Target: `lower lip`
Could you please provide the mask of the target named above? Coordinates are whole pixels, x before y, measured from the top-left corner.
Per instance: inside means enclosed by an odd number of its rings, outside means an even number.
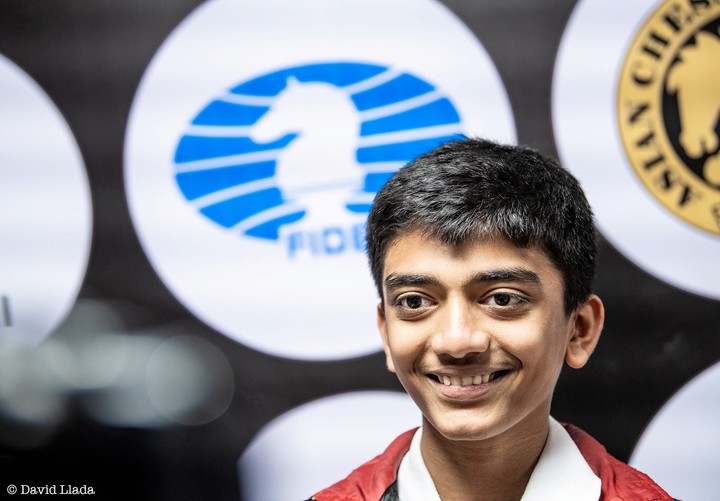
[[[469,385],[465,386],[455,385],[445,385],[437,381],[432,380],[433,384],[437,387],[438,391],[446,398],[458,401],[476,400],[484,397],[491,391],[495,380],[490,382],[477,385]]]

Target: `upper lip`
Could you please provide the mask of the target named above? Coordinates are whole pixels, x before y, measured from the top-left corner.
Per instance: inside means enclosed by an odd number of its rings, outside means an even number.
[[[425,371],[426,374],[435,376],[462,377],[474,376],[477,375],[492,374],[497,372],[510,370],[508,367],[498,367],[476,366],[467,366],[465,367],[450,367],[434,369]]]

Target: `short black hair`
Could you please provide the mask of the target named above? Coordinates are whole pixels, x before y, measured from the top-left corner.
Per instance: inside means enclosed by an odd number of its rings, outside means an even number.
[[[469,239],[486,239],[504,236],[516,245],[524,248],[535,246],[544,252],[560,271],[564,281],[564,308],[567,316],[592,293],[597,251],[597,237],[591,208],[577,179],[550,157],[528,147],[501,144],[480,138],[465,138],[448,142],[417,158],[399,170],[377,194],[368,218],[367,231],[368,257],[373,278],[382,301],[382,277],[385,257],[389,246],[399,237],[417,230],[448,245],[457,245]]]

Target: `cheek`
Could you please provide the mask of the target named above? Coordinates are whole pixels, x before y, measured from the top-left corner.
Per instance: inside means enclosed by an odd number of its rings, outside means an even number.
[[[534,351],[534,355],[529,353],[528,356],[532,358],[533,367],[532,371],[539,387],[546,388],[548,392],[552,393],[561,371],[564,362],[566,350],[565,334],[562,325],[555,324],[547,326],[547,329],[536,338],[540,341],[533,346],[528,348]]]
[[[503,332],[495,338],[503,349],[517,358],[525,365],[530,364],[535,365],[540,364],[563,363],[566,345],[566,326],[543,318],[529,318],[522,322],[509,323],[498,327],[497,332]]]
[[[401,328],[393,328],[388,325],[388,347],[391,356],[398,371],[408,370],[420,356],[422,352],[423,346],[419,336],[414,332],[409,332]]]

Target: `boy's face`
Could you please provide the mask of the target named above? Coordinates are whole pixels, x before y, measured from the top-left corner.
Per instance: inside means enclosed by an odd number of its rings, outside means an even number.
[[[383,276],[384,310],[378,307],[378,323],[383,339],[389,369],[396,373],[401,383],[422,411],[426,422],[447,438],[458,440],[479,440],[497,436],[510,429],[545,429],[554,388],[564,360],[576,367],[582,366],[597,342],[598,328],[594,340],[580,346],[577,337],[584,333],[583,306],[566,317],[563,306],[563,281],[560,273],[543,252],[533,248],[520,249],[505,239],[448,246],[414,232],[400,237],[390,246],[385,257]]]

